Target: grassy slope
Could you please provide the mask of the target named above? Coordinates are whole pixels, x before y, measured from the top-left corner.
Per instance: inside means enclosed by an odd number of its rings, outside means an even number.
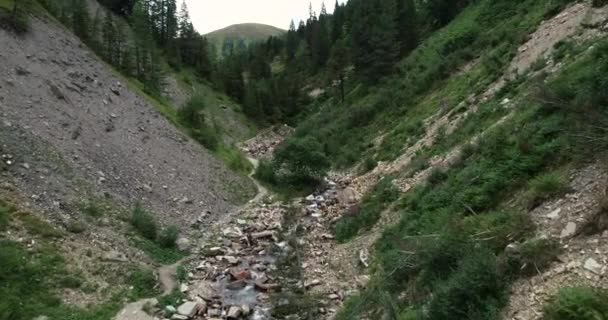
[[[606,103],[606,94],[597,91],[605,81],[594,66],[603,65],[608,53],[608,41],[602,40],[590,54],[584,51],[590,45],[568,46],[564,70],[546,80],[550,98],[560,102],[558,109],[533,99],[535,85],[543,82],[545,75],[538,79],[519,79],[481,107],[480,113],[471,117],[450,137],[441,137],[438,143],[422,152],[428,156],[442,153],[490,126],[506,112],[497,105],[503,95],[517,98],[514,115],[502,125],[489,131],[476,147],[468,148],[460,160],[445,172],[436,175],[398,200],[397,209],[403,218],[399,224],[386,230],[376,245],[377,264],[374,279],[363,293],[349,301],[337,319],[352,319],[365,313],[373,319],[383,314],[399,319],[497,319],[512,280],[526,274],[521,265],[534,265],[541,269],[553,255],[540,254],[553,252],[554,244],[534,239],[534,231],[525,215],[529,201],[535,201],[559,194],[565,182],[559,176],[559,165],[576,165],[585,156],[606,148],[606,139],[599,139],[594,143],[572,140],[583,131],[585,136],[602,136],[601,133],[587,132],[593,128],[587,121],[598,121],[596,127],[603,127],[606,122],[605,111],[600,107]],[[407,109],[401,111],[398,105],[377,116],[387,123],[377,121],[368,126],[375,129],[361,136],[363,152],[374,131],[387,128],[387,124],[396,126],[379,149],[389,160],[398,155],[402,147],[390,148],[390,143],[398,137],[394,133],[402,124],[423,119],[436,111],[442,98],[448,100],[450,105],[455,105],[473,92],[484,88],[501,73],[516,47],[526,34],[546,16],[556,11],[549,1],[522,1],[505,26],[497,18],[495,27],[512,33],[513,43],[501,42],[486,50],[481,62],[465,73],[459,73],[441,82]],[[441,38],[467,34],[479,19],[486,17],[490,8],[497,10],[490,1],[482,1],[468,9],[452,24],[432,37],[416,52],[405,60],[403,66],[417,59],[416,68],[422,74],[431,67],[433,59],[433,50],[421,56],[425,49],[442,42]],[[357,234],[349,228],[365,228],[368,221],[351,220],[339,223],[338,234],[348,238]],[[503,252],[505,245],[519,240],[526,249],[523,256],[513,258]],[[518,191],[525,191],[526,201],[507,202]],[[391,122],[384,116],[405,115],[399,123]],[[593,114],[595,117],[583,118],[581,114]],[[503,8],[500,13],[507,16],[508,8]],[[373,195],[366,200],[373,206]],[[400,142],[409,137],[406,131]],[[539,189],[539,183],[549,185]],[[499,63],[489,68],[487,64]],[[401,88],[411,93],[411,88]]]
[[[401,154],[406,146],[416,141],[424,132],[421,121],[436,113],[440,107],[454,108],[472,92],[484,92],[488,85],[501,75],[515,54],[518,47],[545,17],[556,11],[565,1],[529,1],[520,1],[517,5],[504,1],[482,1],[472,5],[449,25],[436,32],[417,49],[400,63],[397,74],[373,88],[357,87],[349,93],[346,103],[338,104],[334,99],[330,99],[320,107],[320,111],[307,119],[300,125],[298,135],[313,135],[325,142],[325,150],[337,167],[348,167],[367,158],[385,161],[394,159]],[[386,136],[378,148],[372,143],[379,133]],[[460,69],[473,61],[477,61],[469,72],[459,73]]]

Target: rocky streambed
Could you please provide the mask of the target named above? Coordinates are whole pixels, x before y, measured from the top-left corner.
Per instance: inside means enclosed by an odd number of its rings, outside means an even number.
[[[187,279],[178,286],[187,298],[179,305],[166,307],[163,312],[167,319],[253,319],[257,320],[272,319],[314,319],[330,318],[345,296],[339,292],[330,290],[322,294],[312,291],[326,282],[321,274],[315,279],[306,276],[310,257],[322,261],[324,253],[313,250],[318,245],[310,239],[327,243],[333,242],[333,237],[320,227],[326,222],[330,223],[333,217],[328,215],[342,201],[344,207],[357,199],[347,196],[352,192],[342,184],[327,180],[325,186],[315,194],[295,200],[287,204],[275,201],[269,196],[256,199],[234,214],[224,222],[204,232],[209,235],[200,244],[187,267],[188,272]]]

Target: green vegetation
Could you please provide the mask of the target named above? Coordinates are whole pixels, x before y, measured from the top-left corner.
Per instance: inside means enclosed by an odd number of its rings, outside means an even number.
[[[562,194],[567,191],[568,182],[562,174],[554,172],[550,172],[536,177],[529,182],[528,185],[529,190],[525,194],[526,203],[529,208],[533,208],[539,205],[543,202],[549,199]]]
[[[130,299],[137,300],[142,298],[153,297],[160,294],[157,284],[156,278],[154,274],[151,270],[141,268],[137,268],[130,271],[128,278],[130,284],[132,288],[130,292]]]
[[[551,263],[555,261],[561,250],[560,244],[555,239],[541,238],[536,237],[525,241],[522,245],[517,259],[521,265],[521,270],[524,275],[528,274],[533,275],[537,274],[541,270],[545,270]]]
[[[0,297],[0,319],[21,320],[30,320],[38,316],[45,315],[52,320],[104,320],[112,318],[120,308],[122,304],[119,294],[103,304],[85,309],[81,309],[63,304],[56,292],[61,287],[76,289],[82,286],[82,279],[67,272],[65,268],[65,263],[56,248],[44,245],[34,250],[27,250],[21,244],[6,240],[0,240],[0,263],[2,267],[0,271]]]
[[[178,261],[185,255],[178,251],[175,245],[180,230],[175,226],[170,226],[159,232],[158,225],[153,216],[139,204],[136,204],[132,210],[131,223],[137,234],[130,238],[133,244],[148,254],[155,262],[163,264],[170,264]]]
[[[59,238],[63,237],[63,233],[52,226],[47,222],[41,219],[30,213],[22,212],[15,213],[16,218],[20,221],[28,232],[34,235],[37,235],[43,238],[51,239],[54,238]]]
[[[543,80],[546,84],[532,96],[517,102],[516,113],[502,124],[488,129],[475,146],[468,146],[461,159],[445,172],[410,191],[400,202],[401,223],[387,229],[376,245],[375,278],[367,290],[347,304],[337,319],[350,319],[357,315],[375,313],[423,319],[496,319],[506,300],[506,292],[513,279],[543,271],[559,253],[559,247],[553,240],[533,238],[532,225],[525,214],[516,211],[527,211],[527,207],[504,208],[504,202],[515,192],[524,189],[533,201],[541,201],[564,192],[567,182],[555,167],[565,163],[579,163],[599,151],[607,150],[605,135],[600,134],[608,124],[605,107],[608,103],[608,95],[600,88],[606,84],[605,74],[608,61],[608,41],[603,40],[595,43],[594,48],[563,69],[561,73]],[[519,253],[506,253],[505,247],[514,242],[521,243]],[[515,95],[526,86],[513,86],[511,94]],[[584,302],[578,300],[575,304],[582,310]]]
[[[29,28],[29,14],[35,6],[35,2],[32,0],[0,0],[0,27],[9,29],[19,34],[27,32]]]
[[[356,236],[360,231],[370,229],[379,220],[381,213],[400,197],[399,192],[393,184],[391,177],[385,177],[375,186],[371,192],[364,197],[360,206],[355,212],[349,212],[343,215],[334,227],[334,232],[337,240],[343,242]]]
[[[306,192],[318,185],[329,169],[330,163],[322,151],[320,142],[313,138],[298,139],[289,140],[277,148],[274,153],[274,157],[272,163],[263,161],[258,168],[255,177],[261,181],[270,184],[276,189],[283,189],[282,193],[288,193],[291,191],[302,192]]]
[[[156,222],[150,213],[142,207],[140,203],[137,203],[134,207],[132,211],[131,220],[131,224],[138,233],[143,237],[149,240],[155,241],[157,237],[157,232],[158,227]]]
[[[203,110],[205,106],[205,99],[195,94],[183,107],[178,110],[178,118],[181,124],[188,129],[191,136],[202,144],[202,145],[211,150],[216,150],[220,141],[217,133],[212,126],[207,123]]]
[[[2,202],[0,202],[0,232],[4,231],[8,228],[10,220],[10,211],[8,208],[4,207]]]
[[[105,210],[100,203],[92,201],[90,201],[85,203],[81,204],[80,209],[85,215],[90,217],[96,219],[100,218],[105,215]]]
[[[608,294],[605,290],[582,286],[576,287],[563,288],[559,292],[544,308],[544,320],[601,320],[608,319]]]
[[[162,247],[167,248],[175,248],[176,244],[180,231],[179,227],[175,226],[176,225],[172,225],[170,226],[169,226],[163,230],[159,237],[159,243]]]

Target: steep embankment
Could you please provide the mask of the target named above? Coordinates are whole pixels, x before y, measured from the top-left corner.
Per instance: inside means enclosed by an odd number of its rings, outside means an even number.
[[[41,315],[56,319],[74,318],[111,319],[125,298],[159,295],[152,271],[157,263],[177,260],[180,256],[175,250],[162,248],[138,235],[128,223],[134,204],[140,203],[160,226],[175,225],[181,229],[180,249],[186,249],[200,237],[203,227],[235,209],[243,199],[253,194],[254,185],[248,178],[234,173],[213,155],[178,129],[156,109],[158,104],[131,85],[90,51],[73,35],[50,18],[41,14],[30,18],[30,31],[20,36],[0,29],[0,116],[0,181],[0,242],[3,252],[1,259],[11,277],[2,294],[13,298],[0,303],[0,314],[11,319],[30,319]],[[33,274],[37,274],[35,283],[28,283]]]

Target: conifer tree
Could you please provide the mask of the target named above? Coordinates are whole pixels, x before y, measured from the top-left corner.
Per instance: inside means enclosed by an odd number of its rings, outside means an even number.
[[[75,34],[82,40],[87,43],[89,43],[89,30],[90,18],[84,0],[72,0],[70,6],[72,11],[71,16],[71,27]]]
[[[329,74],[329,78],[332,85],[337,85],[340,94],[340,98],[341,102],[344,102],[345,96],[345,79],[346,81],[345,69],[347,68],[349,61],[348,56],[349,54],[347,49],[345,40],[341,39],[335,43],[332,49],[331,56],[328,64]]]
[[[299,38],[296,30],[294,21],[292,20],[290,24],[290,27],[287,33],[286,38],[286,42],[285,46],[286,56],[288,60],[292,60],[294,57],[298,47],[299,42]]]
[[[103,23],[102,34],[104,51],[104,56],[111,65],[116,66],[118,62],[116,59],[116,50],[117,32],[115,24],[111,13],[106,11],[106,15]]]
[[[418,45],[418,25],[416,7],[413,0],[397,0],[397,18],[396,22],[397,24],[398,40],[400,44],[400,53],[403,57]]]

